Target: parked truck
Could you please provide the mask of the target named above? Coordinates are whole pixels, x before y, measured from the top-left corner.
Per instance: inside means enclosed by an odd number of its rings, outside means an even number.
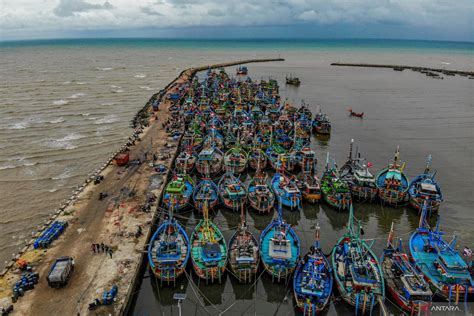
[[[74,259],[68,256],[64,256],[57,259],[56,260],[51,267],[51,268],[47,277],[48,285],[54,288],[59,288],[65,286],[71,278],[74,267]]]

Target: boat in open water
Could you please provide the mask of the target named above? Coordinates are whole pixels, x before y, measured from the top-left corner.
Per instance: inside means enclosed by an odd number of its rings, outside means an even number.
[[[394,159],[390,164],[377,175],[376,180],[376,184],[379,191],[379,198],[385,203],[394,206],[404,205],[408,200],[408,193],[409,179],[403,172],[405,164],[400,162],[399,146],[397,148]]]
[[[260,261],[259,246],[258,241],[248,228],[246,221],[246,215],[243,205],[241,208],[241,222],[236,231],[229,241],[229,256],[228,254],[229,261],[229,265],[233,275],[238,278],[240,282],[247,283],[251,282],[256,279],[256,275]]]
[[[410,260],[408,255],[403,252],[402,240],[400,239],[396,246],[393,242],[394,236],[394,226],[392,221],[391,229],[388,238],[386,247],[383,251],[381,262],[381,266],[387,289],[390,295],[398,306],[402,308],[406,311],[412,314],[424,311],[428,311],[433,295],[428,283],[424,279],[421,273]]]
[[[185,230],[184,229],[173,216],[173,207],[171,207],[169,216],[165,219],[152,236],[148,248],[148,258],[151,269],[153,273],[160,281],[169,283],[172,282],[175,284],[176,280],[185,270],[190,254],[189,240]]]
[[[206,283],[218,280],[221,284],[223,273],[224,275],[227,259],[227,246],[224,237],[218,227],[209,217],[207,203],[204,203],[203,212],[203,217],[193,231],[191,237],[191,257],[194,270],[199,277],[206,280]]]
[[[168,209],[172,208],[177,211],[182,209],[188,206],[193,192],[194,186],[194,182],[189,175],[183,174],[179,174],[173,176],[172,180],[167,184],[163,197],[163,202],[167,207]],[[175,205],[171,205],[173,202]]]
[[[319,240],[320,236],[319,222],[316,226],[316,234],[314,243],[310,248],[309,252],[299,262],[293,278],[293,287],[294,295],[298,308],[302,311],[304,315],[312,316],[319,315],[327,306],[331,297],[333,284],[333,280],[332,269],[329,262],[321,249]]]
[[[443,299],[452,302],[457,302],[467,301],[473,297],[474,293],[474,282],[468,266],[459,253],[455,248],[456,244],[456,236],[454,236],[451,242],[445,241],[443,237],[446,234],[439,229],[440,219],[438,215],[438,220],[434,231],[427,222],[428,208],[427,203],[424,203],[420,217],[419,226],[411,236],[409,243],[410,254],[416,266],[422,273],[425,279],[428,281],[433,292]]]
[[[385,288],[383,276],[378,260],[371,248],[374,241],[370,244],[361,238],[362,230],[360,223],[354,228],[354,222],[353,208],[351,204],[350,208],[348,224],[348,231],[339,239],[334,248],[332,254],[332,268],[334,272],[336,286],[342,298],[356,309],[356,314],[360,313],[368,313],[372,314],[374,307],[379,303],[383,309],[383,302],[385,295]]]
[[[247,200],[247,190],[244,183],[237,177],[233,175],[233,173],[228,172],[223,175],[218,184],[219,191],[219,195],[224,205],[228,208],[234,211],[240,210],[245,204]]]
[[[321,180],[321,190],[324,200],[331,206],[339,210],[347,210],[352,203],[352,199],[350,190],[346,182],[341,179],[338,171],[333,161],[332,167],[330,167],[329,158],[329,154],[328,152],[326,162],[326,167]]]
[[[260,253],[262,262],[265,269],[272,277],[272,280],[283,280],[287,281],[290,278],[296,267],[300,253],[300,242],[291,225],[285,222],[282,217],[282,204],[279,200],[277,218],[272,221],[261,234],[260,239]]]
[[[443,195],[441,189],[439,185],[435,179],[436,172],[430,172],[430,166],[432,158],[430,154],[427,160],[427,164],[423,173],[412,180],[410,184],[408,189],[410,205],[416,210],[421,211],[422,206],[426,200],[429,215],[438,211],[441,203],[443,200]]]
[[[315,116],[312,122],[312,123],[313,132],[323,135],[328,135],[331,133],[331,129],[332,127],[329,118],[326,114],[322,114],[320,110]]]
[[[376,199],[378,195],[375,176],[368,169],[373,165],[365,159],[360,157],[360,153],[356,150],[355,156],[353,156],[353,139],[351,141],[348,159],[345,164],[341,167],[339,171],[341,179],[346,182],[349,186],[353,197],[360,201],[368,201],[370,202]]]

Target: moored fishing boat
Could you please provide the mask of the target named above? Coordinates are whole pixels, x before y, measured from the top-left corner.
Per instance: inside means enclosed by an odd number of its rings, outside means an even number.
[[[218,202],[219,198],[217,185],[210,179],[202,179],[196,186],[193,193],[193,197],[194,205],[198,210],[202,212],[205,204],[212,209]]]
[[[167,217],[152,236],[148,248],[148,258],[151,270],[155,276],[162,282],[175,282],[178,277],[184,272],[190,255],[189,239],[184,229],[173,216],[172,208],[171,207],[169,217]]]
[[[290,75],[286,77],[286,84],[290,85],[299,86],[300,84],[301,83],[299,78],[298,77],[294,77]]]
[[[281,201],[279,201],[278,212],[278,216],[265,228],[260,237],[260,253],[264,268],[272,277],[272,281],[276,278],[278,282],[283,279],[286,281],[295,270],[300,252],[300,242],[296,234],[290,225],[285,222],[282,217],[282,212]]]
[[[266,155],[270,164],[272,168],[276,170],[281,167],[282,163],[286,171],[292,171],[294,168],[294,161],[284,148],[282,146],[274,144],[269,147],[266,151]]]
[[[263,173],[258,170],[255,175],[250,182],[248,186],[248,199],[251,206],[260,213],[269,213],[272,209],[274,205],[275,199],[275,195],[271,189],[267,182],[267,175]]]
[[[267,158],[265,154],[260,148],[256,147],[255,147],[250,150],[249,155],[248,163],[250,168],[256,170],[259,168],[263,169],[266,167],[267,163]]]
[[[239,174],[245,171],[246,167],[247,167],[248,155],[240,146],[236,146],[226,151],[224,158],[224,165],[227,172],[231,172],[235,174]]]
[[[406,311],[410,312],[412,315],[421,311],[428,311],[433,294],[428,284],[424,279],[420,271],[411,263],[407,254],[403,252],[403,248],[401,238],[396,246],[393,243],[394,236],[393,221],[391,227],[386,247],[383,252],[381,260],[381,267],[387,288],[395,303]]]
[[[327,115],[322,113],[319,111],[315,116],[315,117],[312,122],[313,131],[318,134],[324,135],[328,135],[331,133],[331,129],[332,127],[329,119]]]
[[[433,231],[427,222],[428,207],[427,203],[423,205],[418,228],[410,237],[409,246],[411,256],[417,268],[421,271],[425,278],[429,283],[432,291],[443,299],[452,302],[459,302],[466,301],[474,295],[474,282],[467,265],[459,253],[455,248],[456,244],[456,236],[454,236],[452,241],[448,242],[443,239],[444,233],[439,229],[440,219],[439,215],[436,226]]]
[[[383,202],[393,206],[404,205],[408,200],[408,192],[409,179],[403,172],[404,167],[405,163],[401,164],[399,156],[399,148],[397,145],[397,148],[394,159],[388,166],[389,167],[384,169],[376,176],[376,184],[379,191],[379,197]]]
[[[361,239],[361,229],[360,222],[356,229],[353,223],[354,220],[353,209],[352,204],[349,209],[348,231],[339,239],[334,248],[332,254],[332,268],[334,272],[335,282],[341,297],[349,304],[355,307],[356,313],[371,313],[378,302],[382,306],[385,295],[385,291],[383,275],[377,258],[371,249],[372,245]]]
[[[229,241],[229,263],[232,273],[242,282],[247,283],[255,280],[259,264],[260,259],[258,242],[254,235],[250,232],[246,223],[244,207],[242,205],[241,212],[241,222],[236,231]]]
[[[283,170],[278,171],[280,172],[276,172],[272,180],[272,189],[275,194],[277,199],[285,206],[289,207],[291,210],[295,209],[300,210],[302,207],[302,195],[300,191],[294,178],[290,178],[284,174]]]
[[[333,163],[332,167],[329,166],[329,154],[328,152],[326,162],[326,166],[325,170],[321,179],[321,190],[324,200],[331,206],[339,210],[345,210],[349,208],[352,202],[351,194],[347,183],[342,180],[339,175],[338,171]]]
[[[314,244],[310,247],[310,251],[299,262],[294,275],[293,282],[293,287],[295,299],[298,307],[303,313],[303,315],[319,315],[327,306],[331,296],[333,283],[333,279],[332,270],[330,265],[320,246],[319,240],[320,236],[319,222],[316,226],[316,234]]]
[[[302,172],[298,178],[298,187],[302,193],[303,199],[311,203],[317,203],[321,198],[321,190],[320,181],[316,174],[312,173]]]
[[[219,191],[219,195],[221,199],[225,206],[235,211],[237,211],[246,204],[247,196],[247,191],[245,186],[240,179],[235,176],[231,173],[227,173],[223,175],[218,184]]]
[[[199,153],[198,158],[195,164],[197,171],[203,176],[207,178],[218,175],[222,168],[223,158],[223,154],[218,148],[214,147],[205,148]]]
[[[430,173],[431,155],[429,155],[427,160],[427,164],[423,173],[412,180],[410,184],[408,189],[410,204],[413,208],[420,211],[422,206],[425,201],[427,201],[428,214],[431,214],[438,211],[440,205],[443,200],[443,196],[440,187],[435,179],[436,172]]]
[[[191,173],[195,165],[197,159],[195,155],[193,154],[192,150],[186,150],[181,152],[178,156],[175,161],[175,165],[176,169],[178,172],[187,173],[187,174]]]
[[[248,72],[248,68],[245,66],[239,66],[236,70],[236,74],[239,75],[247,75]]]
[[[342,180],[346,182],[349,186],[353,197],[360,201],[372,201],[377,198],[378,194],[375,177],[368,169],[373,165],[365,159],[360,157],[360,153],[356,150],[355,157],[353,155],[353,140],[351,140],[350,148],[347,162],[340,168],[340,176]]]
[[[184,174],[179,174],[173,176],[172,180],[167,184],[163,197],[163,202],[168,208],[172,208],[177,211],[182,209],[189,205],[189,202],[193,193],[194,186],[194,182],[188,175]]]
[[[227,246],[223,235],[216,225],[209,219],[207,203],[204,203],[203,212],[203,219],[199,221],[191,236],[191,257],[195,273],[201,278],[206,280],[206,283],[210,281],[213,282],[217,280],[221,283],[223,274],[225,273],[225,268],[227,260]]]

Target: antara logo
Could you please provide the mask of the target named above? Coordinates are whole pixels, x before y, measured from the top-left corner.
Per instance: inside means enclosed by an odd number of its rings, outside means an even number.
[[[459,307],[460,306],[441,306],[437,305],[439,306],[433,306],[431,307],[431,311],[439,311],[448,312],[461,311]]]

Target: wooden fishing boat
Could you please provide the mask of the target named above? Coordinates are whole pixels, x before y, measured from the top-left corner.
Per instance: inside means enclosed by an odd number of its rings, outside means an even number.
[[[188,206],[193,192],[194,186],[194,182],[189,175],[183,174],[179,174],[173,176],[172,180],[167,184],[163,197],[163,202],[169,209],[172,208],[177,211],[182,209]]]
[[[331,206],[339,210],[344,210],[348,209],[352,203],[351,193],[349,188],[346,182],[341,179],[338,171],[335,166],[334,162],[330,168],[329,164],[329,152],[327,155],[326,167],[321,180],[321,190],[324,200]]]
[[[241,66],[236,69],[236,74],[239,75],[247,75],[248,71],[248,68],[245,66]]]
[[[295,270],[300,252],[300,242],[296,234],[290,225],[285,222],[282,217],[282,204],[280,200],[278,208],[278,216],[265,228],[260,237],[260,250],[261,260],[266,271],[272,276],[272,280],[283,280],[287,281]]]
[[[394,235],[393,222],[392,223],[386,247],[383,252],[381,260],[381,266],[386,285],[389,293],[397,305],[412,314],[424,311],[428,311],[433,295],[428,283],[424,279],[420,271],[411,263],[407,254],[403,252],[402,240],[400,238],[397,245],[393,244]]]
[[[237,145],[226,152],[224,158],[224,164],[226,172],[230,172],[235,174],[239,174],[245,171],[247,166],[248,158],[248,154],[238,145]]]
[[[209,219],[207,203],[204,203],[203,212],[203,218],[195,228],[191,236],[191,257],[195,273],[201,278],[206,280],[206,282],[213,282],[217,280],[221,283],[223,274],[225,273],[225,268],[227,260],[227,246],[223,235],[216,225]]]
[[[175,161],[175,166],[177,171],[181,173],[183,173],[190,174],[194,168],[197,159],[195,155],[192,150],[193,149],[187,149],[189,150],[182,151],[177,157]]]
[[[299,175],[297,183],[298,187],[302,193],[303,199],[311,203],[315,203],[319,201],[322,195],[321,190],[320,181],[316,174],[311,172],[303,172]]]
[[[317,159],[315,151],[314,151],[308,146],[304,146],[300,152],[299,152],[301,156],[301,159],[299,159],[299,164],[301,168],[302,171],[306,173],[311,173],[315,172],[317,163]]]
[[[353,197],[360,201],[372,201],[376,199],[378,195],[378,189],[377,189],[375,177],[368,169],[373,165],[365,159],[360,157],[360,153],[356,150],[355,156],[353,156],[353,139],[351,141],[348,159],[345,164],[341,167],[339,171],[341,179],[348,184]]]
[[[401,164],[399,157],[399,148],[397,145],[397,148],[394,159],[388,166],[389,167],[384,169],[376,176],[376,184],[379,191],[379,197],[383,202],[393,206],[404,205],[408,200],[408,191],[409,179],[403,172],[404,166],[405,168],[405,163]]]
[[[266,167],[267,163],[267,157],[263,151],[259,148],[255,147],[250,150],[249,155],[248,164],[249,162],[249,167],[255,170],[259,169],[259,168],[263,169]]]
[[[427,164],[425,168],[424,173],[414,178],[410,184],[408,189],[410,205],[415,209],[420,211],[422,206],[425,201],[427,201],[428,213],[431,214],[438,211],[440,205],[443,200],[443,196],[440,187],[435,179],[436,172],[430,173],[431,155],[429,155],[427,160]]]
[[[278,170],[283,165],[285,169],[286,170],[290,172],[294,169],[294,158],[293,160],[291,156],[282,146],[275,144],[269,147],[266,151],[266,155],[270,164],[273,169]]]
[[[238,278],[240,282],[247,283],[251,282],[256,279],[256,275],[260,261],[259,246],[258,242],[254,235],[249,230],[246,223],[244,207],[242,205],[241,212],[241,223],[232,237],[229,242],[229,264],[233,275]]]
[[[359,312],[372,314],[372,311],[378,302],[382,306],[385,295],[385,289],[383,275],[377,258],[371,249],[372,244],[369,244],[361,238],[361,229],[360,222],[356,229],[353,224],[354,219],[352,204],[350,207],[348,226],[348,232],[339,239],[332,252],[332,268],[334,272],[335,282],[341,297],[349,304],[355,307],[357,315]]]
[[[247,196],[247,191],[245,186],[239,178],[228,172],[223,175],[218,184],[219,191],[219,195],[224,205],[232,210],[237,211],[246,204]]]
[[[297,77],[293,77],[290,75],[291,76],[286,76],[286,84],[290,85],[299,86],[300,84],[301,83],[299,78]]]
[[[331,132],[331,124],[327,115],[320,112],[315,115],[315,117],[312,122],[313,131],[318,134],[325,135],[329,135]]]
[[[269,213],[272,209],[274,205],[275,199],[275,195],[272,190],[267,181],[267,175],[259,170],[257,172],[250,182],[248,186],[248,199],[251,207],[252,207],[260,213]]]
[[[199,153],[198,158],[195,164],[197,171],[203,176],[207,178],[218,175],[222,169],[223,157],[223,153],[218,148],[214,147],[205,148]]]
[[[467,265],[459,253],[455,248],[456,244],[456,236],[454,236],[452,241],[448,242],[443,239],[445,233],[440,230],[440,216],[433,231],[427,222],[428,208],[427,203],[424,203],[420,217],[419,226],[411,236],[409,243],[410,254],[416,266],[422,273],[425,279],[428,281],[433,292],[441,298],[450,302],[465,302],[470,300],[474,294],[474,282]]]
[[[156,278],[160,279],[161,282],[174,283],[179,276],[182,275],[185,270],[190,254],[189,240],[185,230],[184,229],[173,216],[172,209],[171,207],[169,216],[163,222],[152,236],[148,248],[148,258],[151,269]]]
[[[353,108],[349,108],[348,111],[349,111],[349,115],[355,117],[363,118],[364,114],[364,112],[359,112],[361,113],[355,112],[351,109]]]
[[[210,179],[202,179],[196,186],[193,193],[193,199],[195,208],[202,212],[205,204],[212,209],[217,205],[219,198],[217,185]]]
[[[280,169],[280,172],[276,172],[272,180],[272,188],[275,194],[277,199],[285,206],[289,207],[291,210],[295,209],[300,210],[302,207],[302,195],[300,191],[294,178],[291,179],[282,172],[284,171]]]
[[[299,262],[294,275],[293,282],[293,287],[295,299],[298,307],[303,313],[303,315],[319,315],[327,306],[331,296],[333,284],[333,279],[332,270],[329,262],[321,249],[319,241],[320,235],[319,222],[316,226],[316,235],[314,243],[310,248],[310,251]]]

